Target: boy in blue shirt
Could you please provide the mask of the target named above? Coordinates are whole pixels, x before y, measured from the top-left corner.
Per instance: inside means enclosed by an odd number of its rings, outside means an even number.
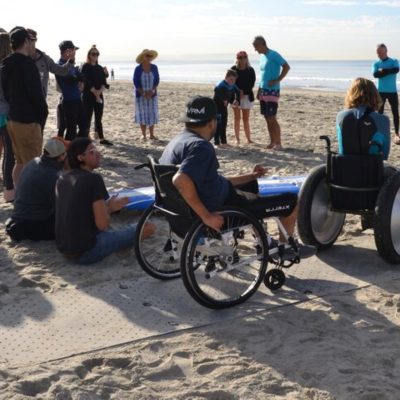
[[[385,44],[379,44],[377,48],[377,53],[379,60],[373,64],[373,76],[378,79],[378,90],[383,103],[379,110],[379,113],[383,114],[386,100],[388,100],[392,110],[394,127],[396,136],[394,140],[396,144],[400,145],[399,128],[398,94],[397,93],[396,80],[397,74],[399,71],[399,65],[398,60],[387,57],[387,48]]]
[[[240,101],[240,91],[235,83],[238,76],[236,71],[229,69],[226,73],[224,80],[218,83],[214,90],[214,95],[213,99],[217,106],[217,129],[214,138],[215,147],[227,147],[226,133],[228,112],[227,109],[228,103],[233,100],[232,106],[237,107]]]

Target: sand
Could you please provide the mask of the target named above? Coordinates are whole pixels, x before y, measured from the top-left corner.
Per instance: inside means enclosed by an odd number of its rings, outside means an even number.
[[[20,367],[0,363],[0,399],[38,398],[47,399],[308,399],[397,399],[399,390],[400,354],[398,343],[400,331],[400,280],[394,280],[378,286],[371,285],[355,291],[339,293],[320,298],[270,310],[220,324],[138,341],[133,343],[61,360]],[[266,126],[256,107],[251,115],[252,137],[256,144],[217,150],[222,171],[227,175],[246,172],[256,163],[267,166],[270,175],[305,174],[313,167],[324,162],[324,143],[317,138],[323,134],[335,137],[335,115],[342,109],[344,94],[283,89],[279,112],[284,151],[266,150]],[[53,293],[65,290],[78,290],[107,282],[138,279],[145,274],[138,265],[133,250],[116,253],[95,266],[79,267],[71,265],[58,252],[53,242],[34,242],[12,243],[1,228],[0,233],[0,308],[13,303],[28,302],[36,293]],[[150,179],[146,170],[134,171],[134,166],[143,161],[146,154],[160,155],[165,145],[183,127],[177,121],[189,97],[196,94],[212,95],[212,86],[206,85],[161,83],[160,88],[160,122],[155,131],[158,141],[141,142],[139,129],[133,122],[133,102],[131,82],[115,81],[105,97],[104,129],[106,138],[115,143],[113,147],[101,147],[103,158],[101,171],[109,190],[150,185]],[[360,231],[359,218],[348,216],[344,231],[339,240],[351,246]],[[55,108],[58,97],[53,85],[49,91],[50,114],[45,132],[46,139],[56,133]],[[114,225],[126,224],[137,218],[135,214],[124,212],[114,217]],[[0,200],[0,222],[2,226],[11,213],[13,206]],[[228,123],[228,142],[234,143],[231,111]],[[389,162],[398,164],[399,150],[396,146],[392,151]]]

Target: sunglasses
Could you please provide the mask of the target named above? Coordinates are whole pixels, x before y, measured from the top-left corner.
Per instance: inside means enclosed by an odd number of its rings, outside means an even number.
[[[99,56],[99,53],[97,52],[92,52],[88,54],[91,56]]]
[[[83,153],[81,153],[85,155],[88,154],[88,153],[92,155],[99,153],[98,149],[97,148],[94,148],[87,150]]]

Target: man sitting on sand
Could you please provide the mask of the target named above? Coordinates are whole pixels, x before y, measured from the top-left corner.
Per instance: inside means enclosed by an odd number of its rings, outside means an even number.
[[[188,102],[185,115],[181,120],[185,125],[185,129],[167,145],[159,161],[163,164],[172,164],[179,165],[179,169],[173,178],[173,183],[187,203],[206,225],[218,231],[222,228],[223,218],[216,210],[225,205],[235,206],[247,209],[254,214],[263,218],[274,216],[280,216],[282,223],[289,235],[293,237],[297,214],[297,195],[289,193],[263,198],[254,194],[258,192],[257,179],[265,174],[266,168],[256,165],[251,173],[243,175],[226,178],[218,173],[219,164],[214,149],[210,141],[214,135],[216,128],[217,109],[214,101],[210,98],[197,96]],[[306,246],[301,246],[300,250],[302,258],[306,256]],[[284,241],[283,234],[279,240]]]
[[[57,247],[65,256],[79,264],[91,264],[99,261],[117,250],[133,246],[136,229],[136,224],[131,224],[118,230],[110,230],[110,218],[111,214],[122,209],[128,202],[128,198],[115,196],[109,197],[103,179],[100,174],[93,172],[100,166],[101,156],[90,138],[78,138],[71,142],[67,152],[68,160],[71,170],[62,175],[56,183],[56,226],[55,233]],[[154,232],[154,225],[148,224],[145,228],[144,238],[148,236]]]
[[[57,139],[49,139],[46,143],[43,150],[43,155],[32,160],[28,163],[22,171],[16,191],[12,216],[6,223],[6,231],[12,239],[18,241],[28,239],[37,241],[42,240],[54,240],[55,236],[55,185],[60,173],[64,166],[64,161],[66,156],[64,143]]]

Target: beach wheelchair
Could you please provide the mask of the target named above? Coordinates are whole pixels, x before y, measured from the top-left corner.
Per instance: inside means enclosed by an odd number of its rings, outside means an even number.
[[[187,290],[196,301],[206,307],[217,309],[229,307],[243,302],[253,295],[263,281],[268,288],[275,290],[281,287],[285,281],[283,269],[300,262],[300,258],[297,244],[293,238],[289,237],[278,218],[273,217],[279,228],[286,237],[289,244],[269,247],[273,240],[265,229],[265,223],[251,213],[242,209],[226,207],[219,211],[224,219],[224,225],[220,232],[215,231],[204,224],[192,211],[173,184],[172,179],[177,171],[176,165],[160,165],[149,155],[148,162],[137,166],[136,169],[145,167],[149,168],[155,189],[155,200],[142,215],[138,223],[135,241],[135,250],[138,261],[145,272],[158,279],[165,280],[181,277]],[[153,223],[156,227],[154,234],[144,239],[144,225],[149,222]],[[267,272],[267,263],[270,262],[274,267]],[[290,258],[283,255],[290,251]]]
[[[299,195],[298,234],[304,243],[316,246],[320,250],[332,247],[342,230],[345,220],[346,214],[357,214],[361,216],[362,229],[373,228],[376,246],[380,256],[389,263],[400,263],[400,172],[393,167],[384,163],[382,154],[372,155],[368,153],[368,146],[345,154],[339,154],[332,151],[329,136],[323,136],[319,138],[326,141],[327,163],[313,168],[302,186]],[[369,145],[373,144],[381,148],[378,143],[369,142]]]

